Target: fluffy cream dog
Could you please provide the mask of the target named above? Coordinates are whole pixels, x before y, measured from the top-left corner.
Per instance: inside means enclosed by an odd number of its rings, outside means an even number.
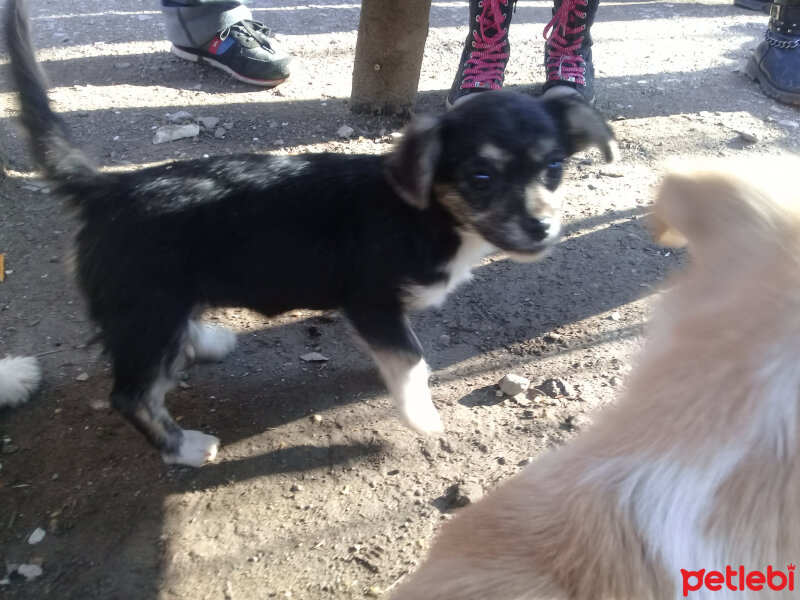
[[[654,315],[650,340],[623,398],[575,443],[544,456],[444,526],[424,564],[396,594],[395,600],[633,599],[790,597],[795,589],[794,561],[800,560],[800,192],[796,182],[774,180],[760,185],[719,170],[670,174],[661,187],[655,211],[655,232],[662,243],[688,243],[692,264],[661,300]],[[772,167],[762,172],[796,177],[800,162],[793,160],[790,166]]]
[[[41,373],[36,359],[32,357],[9,356],[0,360],[0,408],[7,407],[14,407],[25,402],[37,388],[41,379]]]

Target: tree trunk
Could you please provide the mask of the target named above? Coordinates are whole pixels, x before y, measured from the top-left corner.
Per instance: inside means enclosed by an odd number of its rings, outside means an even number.
[[[412,106],[417,91],[425,43],[427,38],[431,0],[362,0],[359,29],[354,64],[350,107],[353,112],[364,112],[398,114],[408,112]]]

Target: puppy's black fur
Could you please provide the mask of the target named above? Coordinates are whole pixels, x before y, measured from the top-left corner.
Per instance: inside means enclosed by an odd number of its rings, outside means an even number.
[[[470,265],[497,248],[525,257],[537,257],[551,246],[558,237],[558,207],[550,196],[560,181],[562,160],[589,145],[599,146],[608,160],[613,154],[613,134],[597,112],[579,101],[561,100],[546,102],[508,93],[481,94],[439,117],[416,120],[393,152],[386,156],[319,154],[292,156],[247,155],[186,161],[119,174],[102,173],[71,143],[64,123],[50,108],[44,76],[35,60],[23,1],[9,0],[5,27],[13,74],[20,97],[22,122],[30,137],[33,154],[56,194],[76,209],[80,225],[76,241],[76,275],[113,366],[112,403],[161,451],[165,461],[199,465],[216,450],[216,438],[180,429],[162,403],[177,370],[193,358],[218,358],[232,347],[233,334],[210,330],[189,320],[194,310],[203,306],[244,306],[271,315],[295,308],[340,309],[368,345],[406,421],[419,431],[434,431],[442,427],[430,399],[421,348],[404,315],[408,309],[441,301],[452,286],[467,278]]]

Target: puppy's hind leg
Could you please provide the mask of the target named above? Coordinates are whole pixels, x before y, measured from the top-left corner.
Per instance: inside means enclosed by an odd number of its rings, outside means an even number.
[[[182,349],[187,336],[183,332],[152,327],[148,336],[134,337],[127,334],[107,335],[107,347],[112,356],[114,380],[111,396],[112,406],[120,412],[159,450],[165,463],[199,467],[215,457],[219,442],[218,438],[195,431],[184,431],[172,418],[164,403],[165,394],[175,386],[177,372],[186,364]],[[139,330],[131,327],[126,332]]]
[[[405,423],[411,428],[420,433],[425,434],[437,433],[443,430],[442,422],[432,401],[428,385],[428,369],[422,355],[422,348],[404,315],[398,311],[390,313],[352,309],[346,309],[345,314],[366,343],[395,402]]]
[[[219,362],[234,349],[236,342],[236,335],[232,330],[222,327],[218,327],[194,320],[188,321],[186,353],[190,361],[207,362]]]

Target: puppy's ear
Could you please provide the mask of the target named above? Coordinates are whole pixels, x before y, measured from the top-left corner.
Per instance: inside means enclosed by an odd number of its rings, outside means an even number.
[[[543,99],[544,109],[557,121],[563,144],[569,156],[590,146],[594,146],[601,151],[606,162],[612,162],[617,159],[619,154],[613,131],[599,112],[580,98],[569,96],[560,96]]]
[[[440,129],[439,121],[432,117],[415,116],[392,153],[387,156],[384,162],[384,172],[389,182],[400,197],[412,206],[421,210],[428,206],[433,178],[441,152]]]

